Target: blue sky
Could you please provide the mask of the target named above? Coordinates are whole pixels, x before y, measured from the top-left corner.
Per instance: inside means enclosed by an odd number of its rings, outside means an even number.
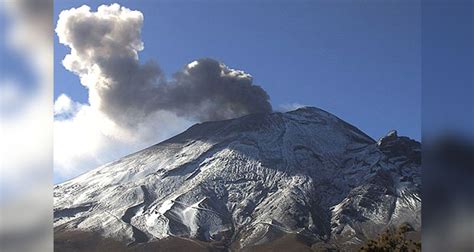
[[[467,0],[457,0],[423,4],[423,38],[422,46],[423,68],[423,89],[422,102],[423,112],[422,116],[423,126],[423,139],[427,138],[432,139],[444,134],[454,134],[465,140],[474,141],[474,107],[473,103],[474,87],[474,51],[473,47],[474,43],[474,25],[473,18],[474,2]]]
[[[63,1],[55,1],[54,19],[55,23],[61,10],[88,4],[94,11],[100,4],[118,3],[129,8],[141,11],[145,17],[142,33],[145,49],[140,54],[141,61],[156,60],[168,76],[195,59],[205,57],[215,58],[234,68],[243,70],[253,75],[255,82],[263,87],[271,97],[271,103],[275,109],[284,104],[296,103],[314,106],[327,110],[361,129],[374,138],[379,138],[392,129],[397,129],[399,133],[419,140],[421,135],[421,17],[419,1],[387,1],[383,3],[372,1],[197,1],[82,1]],[[55,96],[65,93],[76,101],[87,102],[87,91],[79,82],[78,77],[65,69],[61,64],[62,59],[70,50],[59,43],[55,37]]]

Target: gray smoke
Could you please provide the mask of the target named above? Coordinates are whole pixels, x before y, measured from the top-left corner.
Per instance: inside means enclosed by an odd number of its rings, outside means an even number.
[[[141,39],[141,29],[143,22],[142,12],[130,10],[114,4],[109,6],[100,6],[96,12],[91,12],[88,6],[66,10],[61,13],[56,30],[61,43],[71,47],[71,53],[64,58],[63,64],[66,68],[80,76],[82,84],[89,88],[89,102],[120,125],[132,127],[157,111],[166,111],[174,113],[179,116],[201,121],[227,119],[253,113],[272,111],[268,94],[259,86],[254,84],[251,76],[245,72],[232,69],[215,60],[207,58],[194,61],[188,64],[168,80],[156,63],[150,62],[143,64],[139,63],[138,52],[144,49]]]

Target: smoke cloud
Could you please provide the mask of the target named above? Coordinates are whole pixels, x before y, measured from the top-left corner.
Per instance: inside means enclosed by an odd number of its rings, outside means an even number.
[[[156,143],[182,131],[194,123],[203,121],[227,119],[254,113],[272,111],[268,94],[259,86],[255,85],[251,75],[242,71],[233,69],[216,60],[208,58],[199,59],[187,64],[173,75],[167,78],[156,62],[143,63],[139,61],[139,52],[145,49],[141,37],[141,31],[144,20],[143,14],[139,11],[129,9],[116,4],[99,6],[96,12],[86,5],[61,12],[55,30],[59,38],[59,42],[70,48],[70,53],[61,61],[64,67],[78,76],[82,85],[87,88],[89,95],[89,104],[78,103],[65,94],[59,95],[55,103],[54,142],[54,162],[56,178],[66,179],[135,151]]]
[[[188,64],[181,70],[174,74],[171,79],[167,79],[156,63],[152,62],[141,64],[137,53],[145,49],[141,38],[141,30],[144,18],[141,12],[128,9],[117,4],[101,5],[96,12],[92,12],[88,6],[66,10],[60,14],[56,30],[60,43],[71,47],[71,53],[64,58],[63,64],[66,68],[79,76],[82,84],[88,88],[90,105],[98,109],[119,125],[127,127],[134,127],[158,111],[165,111],[193,120],[202,121],[228,119],[252,113],[267,112],[272,110],[267,93],[259,86],[253,84],[252,76],[242,71],[232,69],[217,61],[209,58],[199,59]]]

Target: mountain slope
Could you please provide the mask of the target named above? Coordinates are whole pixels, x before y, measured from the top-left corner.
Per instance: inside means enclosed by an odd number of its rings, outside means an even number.
[[[325,111],[314,108],[303,108],[292,112],[251,115],[236,119],[197,124],[175,137],[84,174],[74,179],[55,186],[54,191],[55,206],[54,223],[56,230],[78,230],[94,232],[133,245],[153,242],[160,239],[174,237],[211,242],[227,248],[244,248],[267,243],[290,234],[301,236],[309,243],[325,242],[342,246],[357,244],[375,235],[388,226],[407,222],[419,230],[421,205],[420,194],[421,179],[420,143],[404,137],[398,137],[395,130],[376,142],[359,130]]]

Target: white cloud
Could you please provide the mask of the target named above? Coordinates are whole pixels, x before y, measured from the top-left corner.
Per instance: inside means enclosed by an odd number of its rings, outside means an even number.
[[[76,103],[77,102],[72,101],[70,97],[64,94],[61,94],[56,100],[54,103],[54,112],[55,116],[68,115],[75,114],[78,110],[80,108],[80,104]]]
[[[56,119],[54,122],[54,166],[57,177],[65,179],[73,177],[98,166],[151,145],[183,130],[193,123],[168,112],[158,112],[148,118],[148,120],[141,123],[132,131],[130,129],[121,127],[111,120],[100,111],[89,105],[75,102],[65,95],[60,95],[55,103]]]

